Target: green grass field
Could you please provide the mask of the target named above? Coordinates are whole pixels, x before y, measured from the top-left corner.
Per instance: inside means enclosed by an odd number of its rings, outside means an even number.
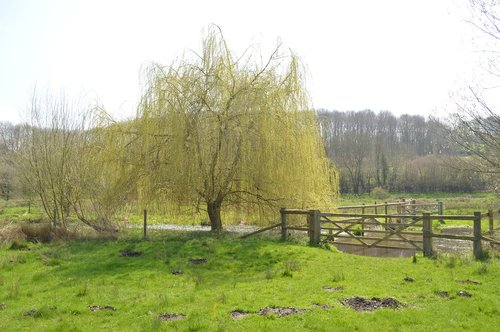
[[[404,198],[408,200],[414,199],[419,203],[434,203],[442,200],[445,214],[458,215],[471,215],[475,212],[487,213],[488,209],[495,210],[495,226],[500,226],[500,198],[492,193],[481,192],[472,194],[456,193],[411,194],[403,193],[392,193],[383,198],[377,198],[369,194],[357,195],[344,195],[334,200],[331,206],[325,207],[319,207],[322,211],[331,212],[338,206],[370,204],[389,202],[394,202]],[[9,201],[0,201],[0,223],[13,222],[38,221],[46,219],[40,206],[34,201],[29,209],[27,200],[13,200]],[[166,213],[160,213],[152,210],[148,212],[148,225],[160,224],[198,225],[208,223],[207,213],[203,211],[195,211],[192,207]],[[223,213],[223,220],[226,225],[236,225],[243,219],[250,224],[264,225],[274,223],[269,220],[261,220],[256,216],[239,216],[231,211]],[[142,225],[143,221],[142,209],[128,208],[117,216],[120,222],[125,224]],[[439,227],[471,226],[471,222],[450,221],[445,225],[439,225]],[[366,210],[371,214],[374,210]],[[384,212],[380,208],[379,213]]]
[[[309,247],[298,240],[282,242],[268,238],[237,239],[227,234],[217,237],[209,234],[170,232],[151,233],[152,239],[142,241],[139,232],[123,234],[116,240],[89,239],[45,244],[28,244],[28,249],[10,249],[6,244],[0,250],[0,331],[146,331],[159,330],[172,331],[368,331],[492,331],[500,326],[500,291],[499,284],[500,266],[497,254],[484,261],[477,261],[469,257],[444,256],[436,258],[372,258],[340,253],[333,249]],[[343,305],[341,300],[355,296],[384,298],[391,297],[404,304],[399,309],[379,309],[372,312],[359,312]],[[230,314],[236,310],[255,312],[270,306],[304,309],[304,313],[286,316],[253,314],[234,320]],[[165,313],[185,314],[185,319],[165,322],[158,317]],[[116,310],[91,311],[88,306],[113,306]],[[141,252],[137,257],[121,256],[121,250]],[[191,264],[190,259],[207,259],[205,264]],[[471,297],[457,295],[461,291],[467,291]],[[337,288],[328,292],[325,287]],[[415,282],[404,281],[411,277]]]

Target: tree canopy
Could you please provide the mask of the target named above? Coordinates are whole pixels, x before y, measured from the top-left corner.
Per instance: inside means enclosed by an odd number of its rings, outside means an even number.
[[[304,81],[304,74],[298,57],[279,45],[265,61],[258,61],[249,49],[242,57],[236,57],[229,49],[218,27],[212,27],[203,41],[200,53],[191,52],[169,66],[154,64],[146,72],[146,86],[139,108],[136,125],[140,138],[135,143],[141,146],[143,160],[139,180],[140,198],[146,201],[169,201],[181,205],[192,204],[206,207],[213,231],[222,229],[221,208],[235,204],[262,208],[288,205],[299,206],[311,206],[330,199],[338,192],[338,174],[328,161],[318,129],[316,113],[311,109]]]

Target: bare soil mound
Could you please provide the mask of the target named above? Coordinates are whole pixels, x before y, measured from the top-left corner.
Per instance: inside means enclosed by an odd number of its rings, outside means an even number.
[[[274,314],[278,316],[278,317],[282,317],[294,314],[301,314],[306,312],[306,310],[305,309],[301,309],[290,307],[267,307],[259,310],[258,314],[263,315]]]
[[[192,259],[189,259],[189,263],[191,264],[198,265],[207,263],[208,260],[205,258],[196,258]]]
[[[230,315],[231,315],[231,318],[235,319],[239,319],[247,316],[252,314],[252,312],[249,312],[241,310],[234,310],[236,311],[232,311]]]
[[[120,253],[122,256],[129,257],[136,257],[141,255],[141,252],[135,251],[128,249],[123,249],[125,250],[121,250]]]
[[[98,311],[103,310],[116,311],[117,309],[115,307],[107,305],[105,306],[94,305],[87,307],[92,311]]]
[[[468,280],[457,280],[457,283],[466,284],[482,285],[481,284],[481,282],[479,282],[467,279]]]
[[[382,299],[375,297],[371,299],[366,299],[362,297],[355,297],[351,298],[347,298],[341,301],[342,304],[350,307],[358,311],[371,311],[382,308],[391,308],[396,309],[402,307],[403,305],[402,303],[392,298],[384,298]]]
[[[344,289],[345,288],[341,286],[335,287],[323,286],[322,289],[329,292],[343,291]]]
[[[159,317],[162,320],[167,321],[180,320],[185,318],[186,316],[182,314],[172,313],[162,313],[164,314],[160,314]]]

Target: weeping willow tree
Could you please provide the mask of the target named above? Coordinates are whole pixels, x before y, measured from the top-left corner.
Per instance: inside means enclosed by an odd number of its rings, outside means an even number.
[[[140,198],[149,201],[171,202],[181,205],[192,204],[205,207],[213,230],[222,230],[221,209],[236,204],[245,204],[249,207],[308,206],[329,200],[338,192],[338,178],[336,170],[329,163],[318,131],[316,114],[311,109],[304,82],[304,75],[298,59],[293,53],[285,52],[280,44],[266,60],[255,61],[253,56],[247,52],[243,57],[235,57],[229,49],[219,29],[213,26],[204,39],[200,53],[190,53],[169,66],[154,64],[146,70],[147,82],[137,116],[137,126],[141,139],[136,143],[141,145],[143,162],[139,185]]]

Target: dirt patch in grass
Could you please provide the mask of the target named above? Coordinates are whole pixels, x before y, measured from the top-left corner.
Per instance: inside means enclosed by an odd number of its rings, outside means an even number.
[[[314,302],[313,307],[318,308],[323,310],[327,310],[331,308],[331,306],[326,304],[323,304],[315,303]]]
[[[278,317],[282,317],[294,314],[301,314],[306,312],[308,310],[289,307],[276,307],[270,306],[272,307],[267,307],[263,308],[258,311],[258,314],[265,316],[270,314],[274,314],[278,316]]]
[[[6,308],[6,304],[2,303],[0,303],[0,310],[4,310]]]
[[[116,311],[117,309],[115,307],[107,305],[105,306],[93,305],[95,306],[89,306],[88,308],[92,311],[98,311],[103,310]]]
[[[342,304],[350,307],[358,311],[371,311],[382,308],[390,308],[395,309],[399,308],[403,306],[403,304],[395,299],[391,298],[384,298],[382,299],[375,297],[371,299],[366,299],[362,297],[347,298],[341,301]]]
[[[472,294],[466,291],[462,290],[460,291],[458,291],[457,294],[458,296],[467,297],[472,297]]]
[[[406,282],[415,282],[415,279],[414,279],[410,277],[405,277],[403,280]]]
[[[174,275],[183,275],[183,271],[181,270],[175,269],[170,272]]]
[[[449,298],[449,293],[446,291],[437,291],[436,294],[439,297],[445,298]]]
[[[231,318],[235,319],[239,319],[247,316],[252,314],[252,312],[249,312],[241,310],[235,310],[230,313]]]
[[[481,282],[479,282],[467,279],[468,280],[457,280],[457,283],[464,284],[468,284],[481,285]]]
[[[205,264],[209,261],[205,258],[196,258],[194,259],[189,259],[189,263],[195,265]]]
[[[37,317],[41,317],[42,315],[42,313],[36,309],[31,309],[23,313],[24,316]]]
[[[159,315],[159,319],[166,321],[180,320],[185,318],[186,316],[182,314],[172,313],[163,313]]]
[[[337,287],[323,286],[322,289],[329,292],[343,291],[344,289],[344,287],[340,286]]]
[[[135,251],[129,249],[125,249],[120,251],[121,256],[128,257],[136,257],[141,255],[141,252]]]
[[[277,307],[272,306],[268,307],[262,308],[257,312],[253,312],[242,310],[235,310],[230,313],[231,318],[235,319],[239,319],[247,316],[253,314],[257,314],[262,316],[275,315],[278,317],[284,317],[289,315],[298,314],[302,314],[308,311],[305,309],[300,309],[292,307]],[[317,304],[316,307],[320,307],[325,310],[331,307],[327,305],[321,305]]]

